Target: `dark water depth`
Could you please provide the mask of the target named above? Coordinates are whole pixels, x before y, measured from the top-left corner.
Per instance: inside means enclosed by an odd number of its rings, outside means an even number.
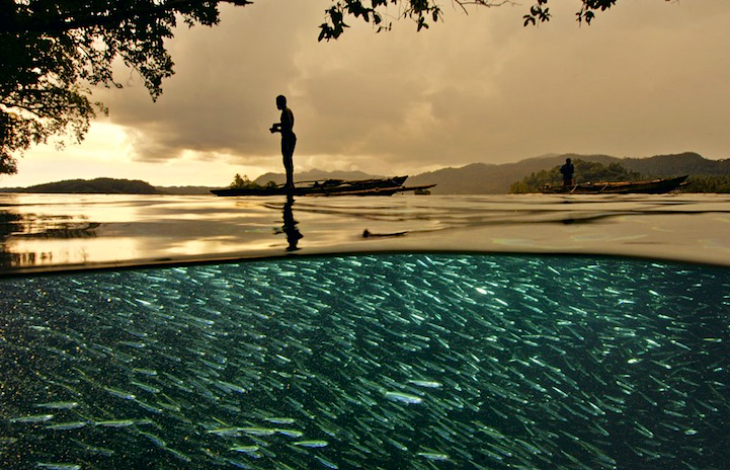
[[[203,469],[226,468],[277,469],[547,469],[724,469],[730,460],[730,374],[728,370],[730,331],[730,272],[726,269],[642,261],[538,256],[438,255],[413,254],[345,256],[0,280],[0,362],[3,373],[0,391],[0,469]]]

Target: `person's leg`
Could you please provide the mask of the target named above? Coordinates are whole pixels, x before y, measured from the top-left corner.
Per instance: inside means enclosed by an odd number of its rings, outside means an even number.
[[[286,188],[294,188],[293,179],[293,160],[291,155],[283,155],[283,161],[285,170],[286,178]]]
[[[294,186],[293,175],[294,171],[293,162],[293,155],[296,144],[296,138],[294,137],[291,138],[287,137],[282,139],[282,147],[283,163],[285,168],[286,178],[286,187],[293,188]]]

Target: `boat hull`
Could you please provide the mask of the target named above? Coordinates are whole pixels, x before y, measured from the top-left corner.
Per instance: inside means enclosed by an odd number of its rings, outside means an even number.
[[[214,194],[221,197],[242,196],[270,196],[283,195],[306,196],[328,196],[361,195],[365,196],[380,195],[387,196],[400,192],[420,190],[429,188],[436,185],[428,185],[408,187],[402,185],[409,176],[400,176],[389,178],[350,181],[338,180],[327,180],[296,183],[294,190],[282,186],[253,188],[229,188],[210,190]]]
[[[686,183],[687,175],[675,178],[650,180],[643,181],[625,182],[605,182],[582,184],[578,184],[573,186],[544,188],[542,192],[548,194],[632,194],[636,193],[641,194],[664,194],[675,190]]]

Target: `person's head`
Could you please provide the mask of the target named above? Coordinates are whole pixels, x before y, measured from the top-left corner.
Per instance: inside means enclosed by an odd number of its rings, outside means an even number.
[[[279,95],[276,97],[276,101],[277,109],[283,110],[286,106],[287,102],[286,97],[283,95]]]
[[[566,163],[571,163],[571,159],[570,158],[566,158]]]

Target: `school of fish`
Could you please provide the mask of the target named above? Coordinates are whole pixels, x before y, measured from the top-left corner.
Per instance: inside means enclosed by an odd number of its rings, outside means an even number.
[[[723,469],[730,460],[730,273],[727,269],[610,258],[415,254],[390,254],[271,260],[240,263],[0,279],[0,468],[61,470],[114,469],[478,469]]]

